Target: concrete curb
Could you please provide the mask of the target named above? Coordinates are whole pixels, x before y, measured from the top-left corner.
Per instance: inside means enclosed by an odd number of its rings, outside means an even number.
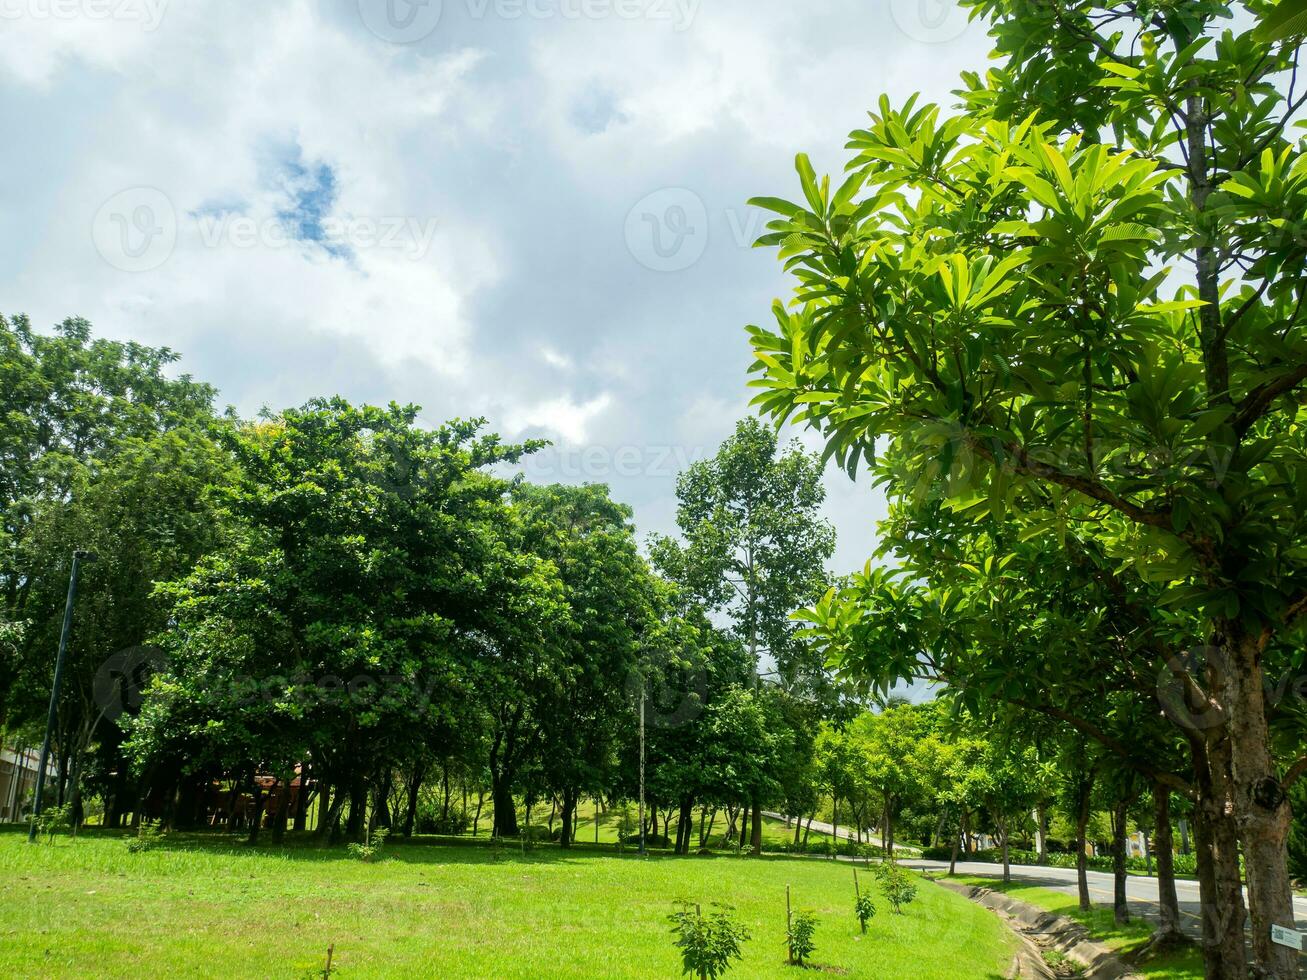
[[[938,884],[998,913],[1029,948],[1030,956],[1018,956],[1018,976],[1056,977],[1055,973],[1044,961],[1041,950],[1057,950],[1081,968],[1083,976],[1089,980],[1137,980],[1138,975],[1111,949],[1088,939],[1086,931],[1081,924],[983,887],[964,885],[932,878]]]

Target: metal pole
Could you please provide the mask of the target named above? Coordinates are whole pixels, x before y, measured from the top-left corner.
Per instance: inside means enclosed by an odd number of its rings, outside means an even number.
[[[640,838],[639,853],[644,856],[646,852],[645,827],[645,705],[646,691],[642,678],[639,724],[639,746],[640,750],[639,767],[639,808]]]
[[[45,735],[39,756],[34,798],[29,830],[28,842],[35,842],[37,835],[36,819],[41,811],[45,778],[53,729],[57,720],[59,692],[77,589],[80,560],[85,552],[74,551],[65,609],[55,667]]]

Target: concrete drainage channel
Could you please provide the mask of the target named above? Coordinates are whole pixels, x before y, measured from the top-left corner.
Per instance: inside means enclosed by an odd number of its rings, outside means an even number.
[[[982,887],[951,883],[946,880],[935,879],[937,884],[959,893],[999,914],[1022,941],[1022,949],[1018,954],[1013,976],[1055,979],[1061,977],[1082,977],[1091,980],[1118,980],[1138,977],[1121,958],[1108,948],[1089,940],[1083,927],[1079,923]]]

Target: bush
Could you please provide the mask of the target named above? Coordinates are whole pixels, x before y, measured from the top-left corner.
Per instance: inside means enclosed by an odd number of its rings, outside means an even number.
[[[670,848],[673,844],[667,836],[647,835],[645,839],[646,848]],[[621,845],[639,848],[640,836],[638,830],[631,832],[619,832],[618,838]]]
[[[678,910],[669,916],[676,945],[681,951],[683,975],[695,976],[703,980],[713,980],[725,973],[733,959],[741,959],[741,945],[749,939],[748,931],[732,917],[733,906],[715,903],[709,916],[704,916],[697,905],[683,901],[678,904]]]
[[[387,828],[379,827],[371,832],[362,844],[355,842],[347,845],[348,852],[360,860],[369,863],[373,862],[381,852],[388,834]]]
[[[916,899],[917,889],[913,874],[892,860],[877,865],[875,874],[894,914],[903,914],[902,909]]]
[[[418,833],[449,836],[463,835],[471,828],[471,817],[466,813],[452,810],[447,814],[442,813],[440,807],[432,806],[420,806],[415,822],[415,828]]]
[[[804,960],[816,949],[813,939],[818,921],[814,913],[806,910],[794,913],[787,929],[787,940],[791,965],[804,966]]]
[[[139,827],[137,835],[126,840],[126,847],[128,852],[133,854],[142,853],[151,849],[163,841],[164,835],[157,826],[142,822]]]
[[[869,921],[876,913],[875,907],[869,895],[861,894],[855,898],[855,914],[858,920],[863,934],[867,934],[867,925]]]
[[[72,814],[72,807],[69,802],[62,805],[53,805],[44,807],[36,820],[36,826],[38,834],[46,834],[47,843],[52,843],[57,831],[71,829],[73,823]]]

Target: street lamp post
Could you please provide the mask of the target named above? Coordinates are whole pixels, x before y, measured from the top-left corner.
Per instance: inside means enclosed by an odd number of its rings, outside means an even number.
[[[639,807],[640,839],[639,852],[642,856],[646,854],[645,823],[645,713],[646,687],[642,677],[640,701],[639,730]]]
[[[28,838],[29,842],[35,842],[37,834],[37,818],[41,812],[45,779],[53,730],[57,720],[58,702],[61,682],[77,589],[80,563],[96,561],[96,556],[92,553],[76,549],[73,554],[68,590],[55,667],[45,735],[40,752],[33,805]]]

